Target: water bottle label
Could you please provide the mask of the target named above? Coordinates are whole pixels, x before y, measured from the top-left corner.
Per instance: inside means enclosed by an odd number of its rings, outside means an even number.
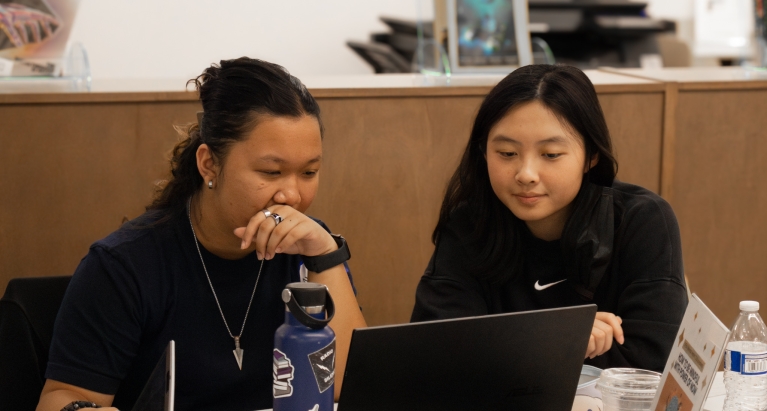
[[[335,354],[336,342],[335,338],[330,344],[308,355],[320,394],[324,392],[333,385],[335,373]]]
[[[767,353],[744,353],[732,350],[726,350],[725,355],[725,370],[735,372],[744,375],[758,375],[767,374]]]
[[[291,382],[294,378],[294,367],[291,363],[291,361],[286,355],[286,354],[277,349],[273,349],[273,398],[281,398],[290,397],[293,393],[293,387]]]

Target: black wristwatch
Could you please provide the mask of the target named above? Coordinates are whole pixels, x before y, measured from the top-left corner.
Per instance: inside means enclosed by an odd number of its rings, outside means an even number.
[[[351,258],[350,252],[346,240],[340,234],[331,234],[339,249],[324,255],[312,256],[301,256],[303,262],[307,270],[317,273],[319,273],[343,263]]]

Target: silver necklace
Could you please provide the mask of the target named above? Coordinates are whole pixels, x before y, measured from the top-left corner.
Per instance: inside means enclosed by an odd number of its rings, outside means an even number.
[[[240,346],[240,338],[242,335],[252,302],[257,288],[261,273],[265,260],[261,260],[261,261],[256,282],[252,292],[242,325],[241,329],[238,335],[233,335],[227,322],[213,286],[201,253],[197,236],[192,223],[191,214],[191,196],[187,204],[187,212],[195,243],[202,266],[222,318],[230,337],[234,339],[235,345],[233,352],[239,368],[242,371],[242,362],[244,354],[244,350]]]

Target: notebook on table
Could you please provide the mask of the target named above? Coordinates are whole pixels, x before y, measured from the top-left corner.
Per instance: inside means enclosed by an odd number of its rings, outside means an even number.
[[[359,329],[353,331],[338,411],[479,410],[571,410],[597,309],[594,304],[572,307]]]

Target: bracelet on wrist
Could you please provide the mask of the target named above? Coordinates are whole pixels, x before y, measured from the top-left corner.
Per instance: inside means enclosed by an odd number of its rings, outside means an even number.
[[[88,401],[74,401],[62,408],[61,411],[74,411],[79,410],[85,408],[101,408],[101,406],[95,403]]]

